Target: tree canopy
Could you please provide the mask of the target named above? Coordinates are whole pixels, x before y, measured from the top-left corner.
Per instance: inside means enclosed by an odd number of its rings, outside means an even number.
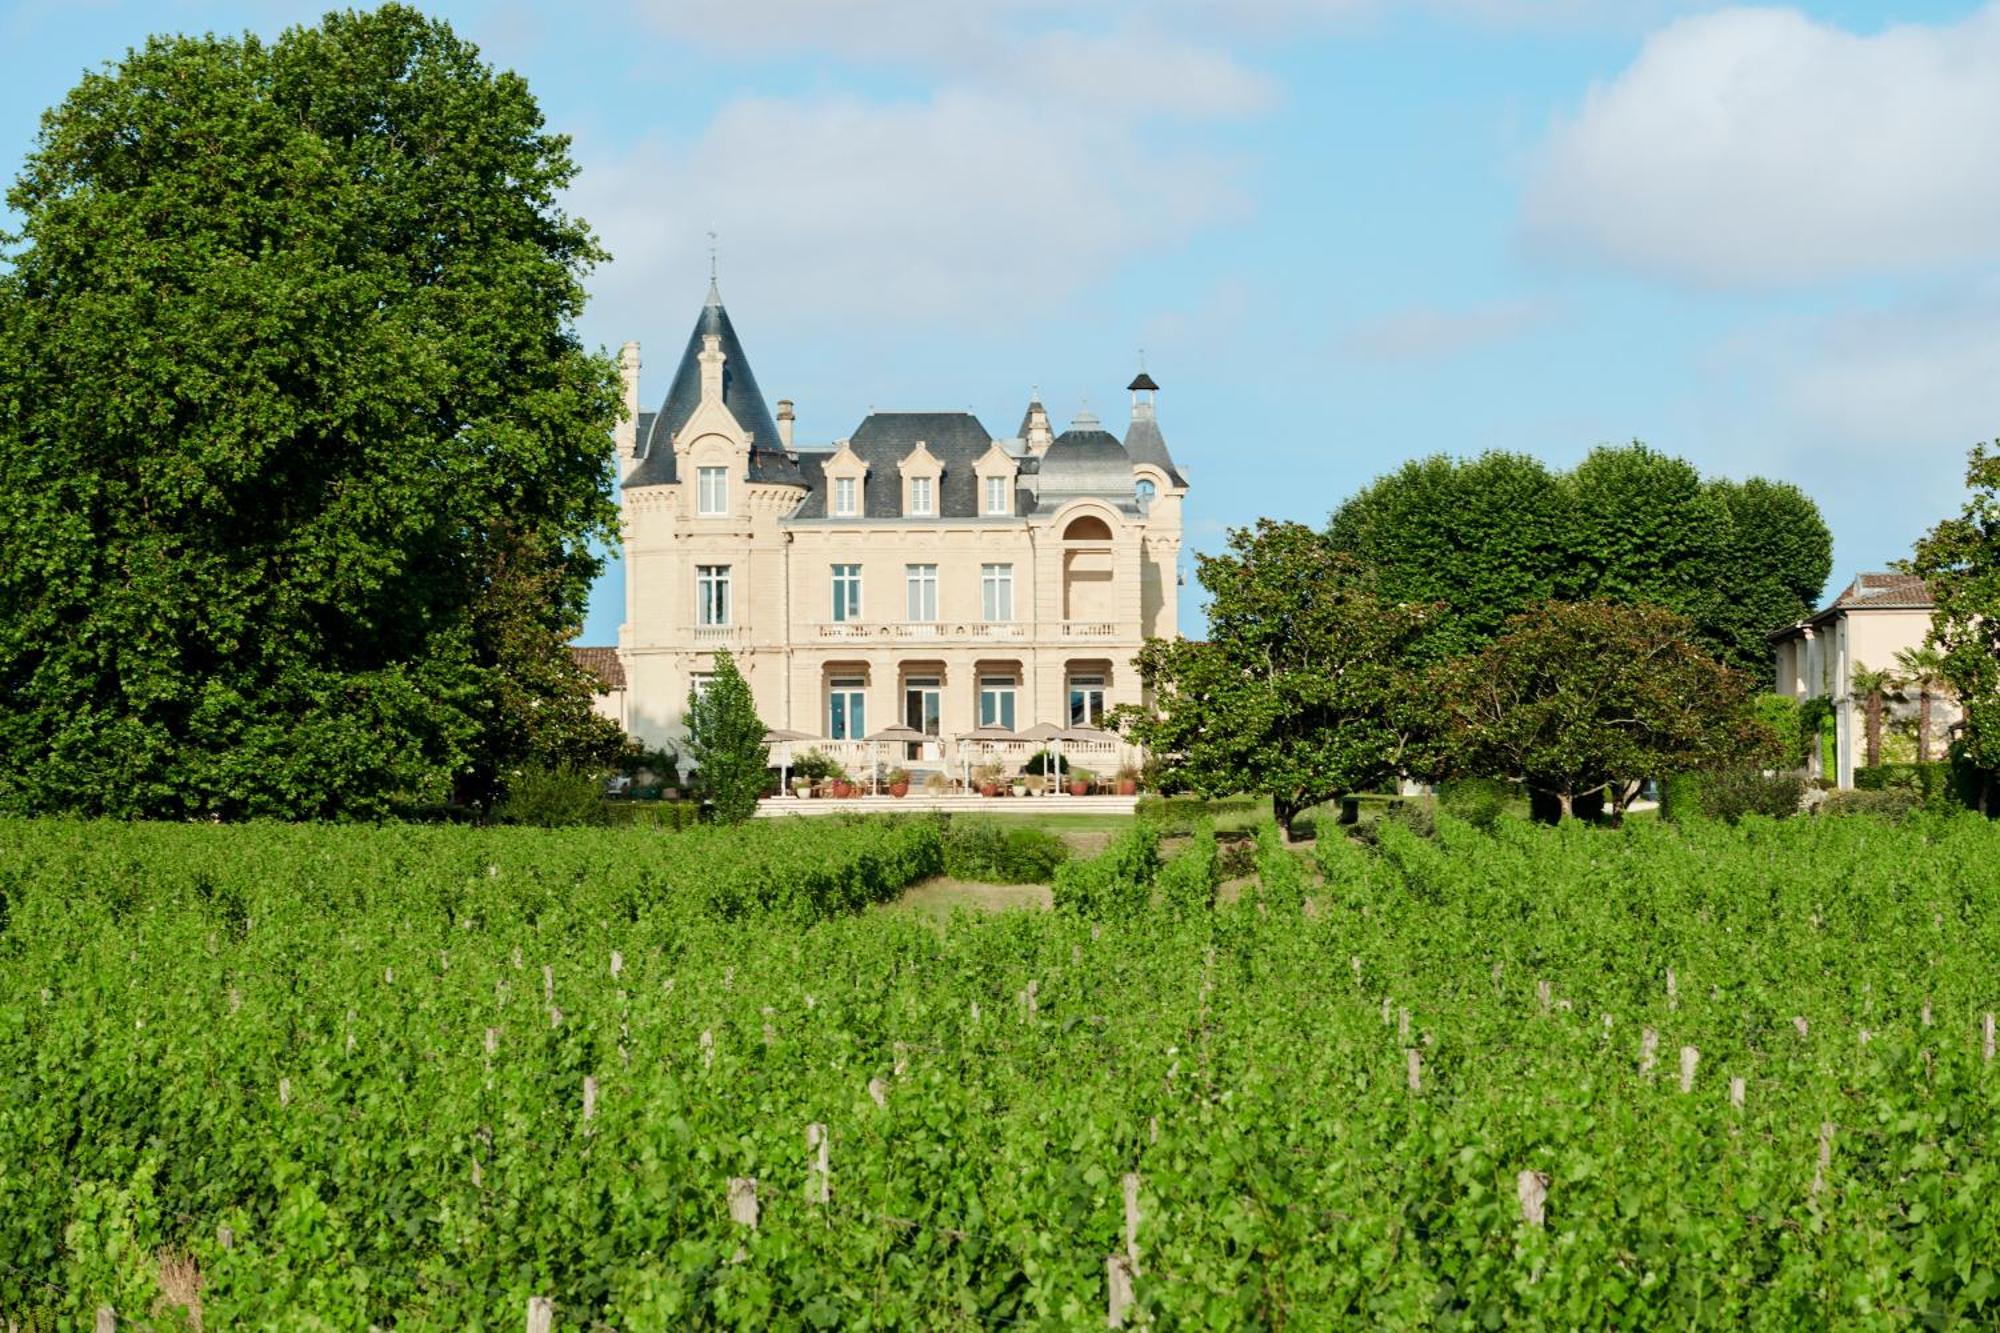
[[[757,714],[752,693],[732,655],[725,649],[716,654],[712,676],[689,692],[686,752],[718,820],[730,824],[751,818],[765,785],[770,753],[763,739],[768,730]]]
[[[1359,492],[1333,513],[1328,529],[1337,546],[1377,572],[1381,594],[1395,599],[1438,602],[1443,608],[1430,646],[1442,657],[1470,651],[1490,642],[1509,619],[1547,600],[1604,600],[1661,606],[1689,617],[1698,642],[1735,667],[1763,676],[1769,668],[1768,632],[1811,614],[1831,566],[1831,535],[1810,499],[1791,485],[1766,481],[1705,481],[1691,465],[1636,444],[1596,449],[1570,472],[1553,472],[1532,457],[1494,452],[1467,461],[1438,456],[1411,462]]]
[[[280,37],[160,37],[83,81],[51,112],[8,200],[23,221],[0,269],[0,662],[0,808],[178,816],[369,816],[444,797],[572,728],[539,726],[536,713],[571,709],[589,687],[563,654],[599,565],[590,543],[616,539],[608,432],[619,410],[613,362],[583,350],[574,331],[587,271],[604,257],[587,228],[557,205],[574,172],[566,138],[548,133],[525,82],[489,67],[445,25],[394,4],[289,30]],[[534,592],[495,611],[488,594],[502,584]],[[585,750],[608,739],[580,722]]]
[[[1152,703],[1115,710],[1114,722],[1164,761],[1164,787],[1213,796],[1248,790],[1271,793],[1276,817],[1290,835],[1294,817],[1315,804],[1393,779],[1417,730],[1416,662],[1430,608],[1385,600],[1376,594],[1363,570],[1324,534],[1299,524],[1264,519],[1253,528],[1231,530],[1225,555],[1198,555],[1198,579],[1211,598],[1207,641],[1152,640],[1135,661]]]
[[[1970,494],[1959,516],[1942,521],[1917,543],[1910,569],[1926,578],[1936,602],[1931,639],[1944,656],[1936,666],[1958,697],[1964,720],[1955,750],[1967,762],[1986,773],[1989,788],[2000,776],[2000,445],[1978,445],[1971,451],[1966,479]]]
[[[1486,648],[1433,669],[1428,690],[1442,741],[1438,771],[1450,775],[1520,779],[1529,789],[1548,793],[1567,814],[1578,799],[1602,792],[1615,817],[1623,812],[1643,778],[1681,770],[1730,767],[1775,758],[1779,737],[1755,716],[1753,683],[1695,645],[1689,620],[1662,608],[1600,601],[1550,602],[1518,617]]]

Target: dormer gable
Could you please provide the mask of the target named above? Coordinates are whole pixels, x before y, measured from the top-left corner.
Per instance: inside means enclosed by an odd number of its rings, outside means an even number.
[[[1013,517],[1017,511],[1015,491],[1020,467],[1019,460],[995,441],[974,465],[978,513],[982,517]]]
[[[826,479],[826,513],[828,517],[857,519],[866,516],[866,480],[870,470],[867,461],[854,452],[850,440],[839,440],[835,452],[827,458],[821,470]]]
[[[931,453],[926,442],[919,439],[911,451],[899,461],[898,470],[901,480],[902,514],[907,517],[937,517],[940,513],[940,493],[944,469],[941,460]]]

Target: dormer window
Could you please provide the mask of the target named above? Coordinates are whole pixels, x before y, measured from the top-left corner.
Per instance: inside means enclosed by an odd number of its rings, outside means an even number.
[[[705,466],[698,469],[698,513],[706,517],[727,514],[727,468]]]
[[[1011,512],[1009,489],[1009,479],[1003,476],[988,476],[983,478],[984,494],[984,512],[989,515],[1005,515]]]
[[[914,516],[930,516],[935,514],[934,489],[933,479],[927,476],[911,477],[909,481],[910,513]]]
[[[834,480],[834,512],[837,516],[848,517],[855,516],[858,512],[858,479],[853,477],[841,477]]]

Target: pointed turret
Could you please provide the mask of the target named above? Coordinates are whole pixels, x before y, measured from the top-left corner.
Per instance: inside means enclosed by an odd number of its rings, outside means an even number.
[[[647,436],[639,442],[642,460],[624,484],[629,487],[677,482],[673,447],[676,437],[703,402],[704,387],[716,395],[751,441],[749,481],[805,485],[795,461],[785,451],[781,432],[759,388],[748,359],[712,277],[707,296],[660,411],[652,416]]]
[[[1134,466],[1148,465],[1159,468],[1173,486],[1184,488],[1187,484],[1172,460],[1157,422],[1155,397],[1160,387],[1143,368],[1128,387],[1133,395],[1131,421],[1124,444]]]
[[[1018,433],[1029,453],[1037,456],[1044,453],[1055,437],[1046,411],[1037,394],[1032,395]]]

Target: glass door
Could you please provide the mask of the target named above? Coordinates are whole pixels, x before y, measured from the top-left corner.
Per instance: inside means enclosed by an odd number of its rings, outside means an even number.
[[[936,678],[912,678],[905,679],[905,724],[932,739],[941,734],[941,694],[940,681]],[[906,760],[918,760],[924,758],[924,743],[908,742]]]

